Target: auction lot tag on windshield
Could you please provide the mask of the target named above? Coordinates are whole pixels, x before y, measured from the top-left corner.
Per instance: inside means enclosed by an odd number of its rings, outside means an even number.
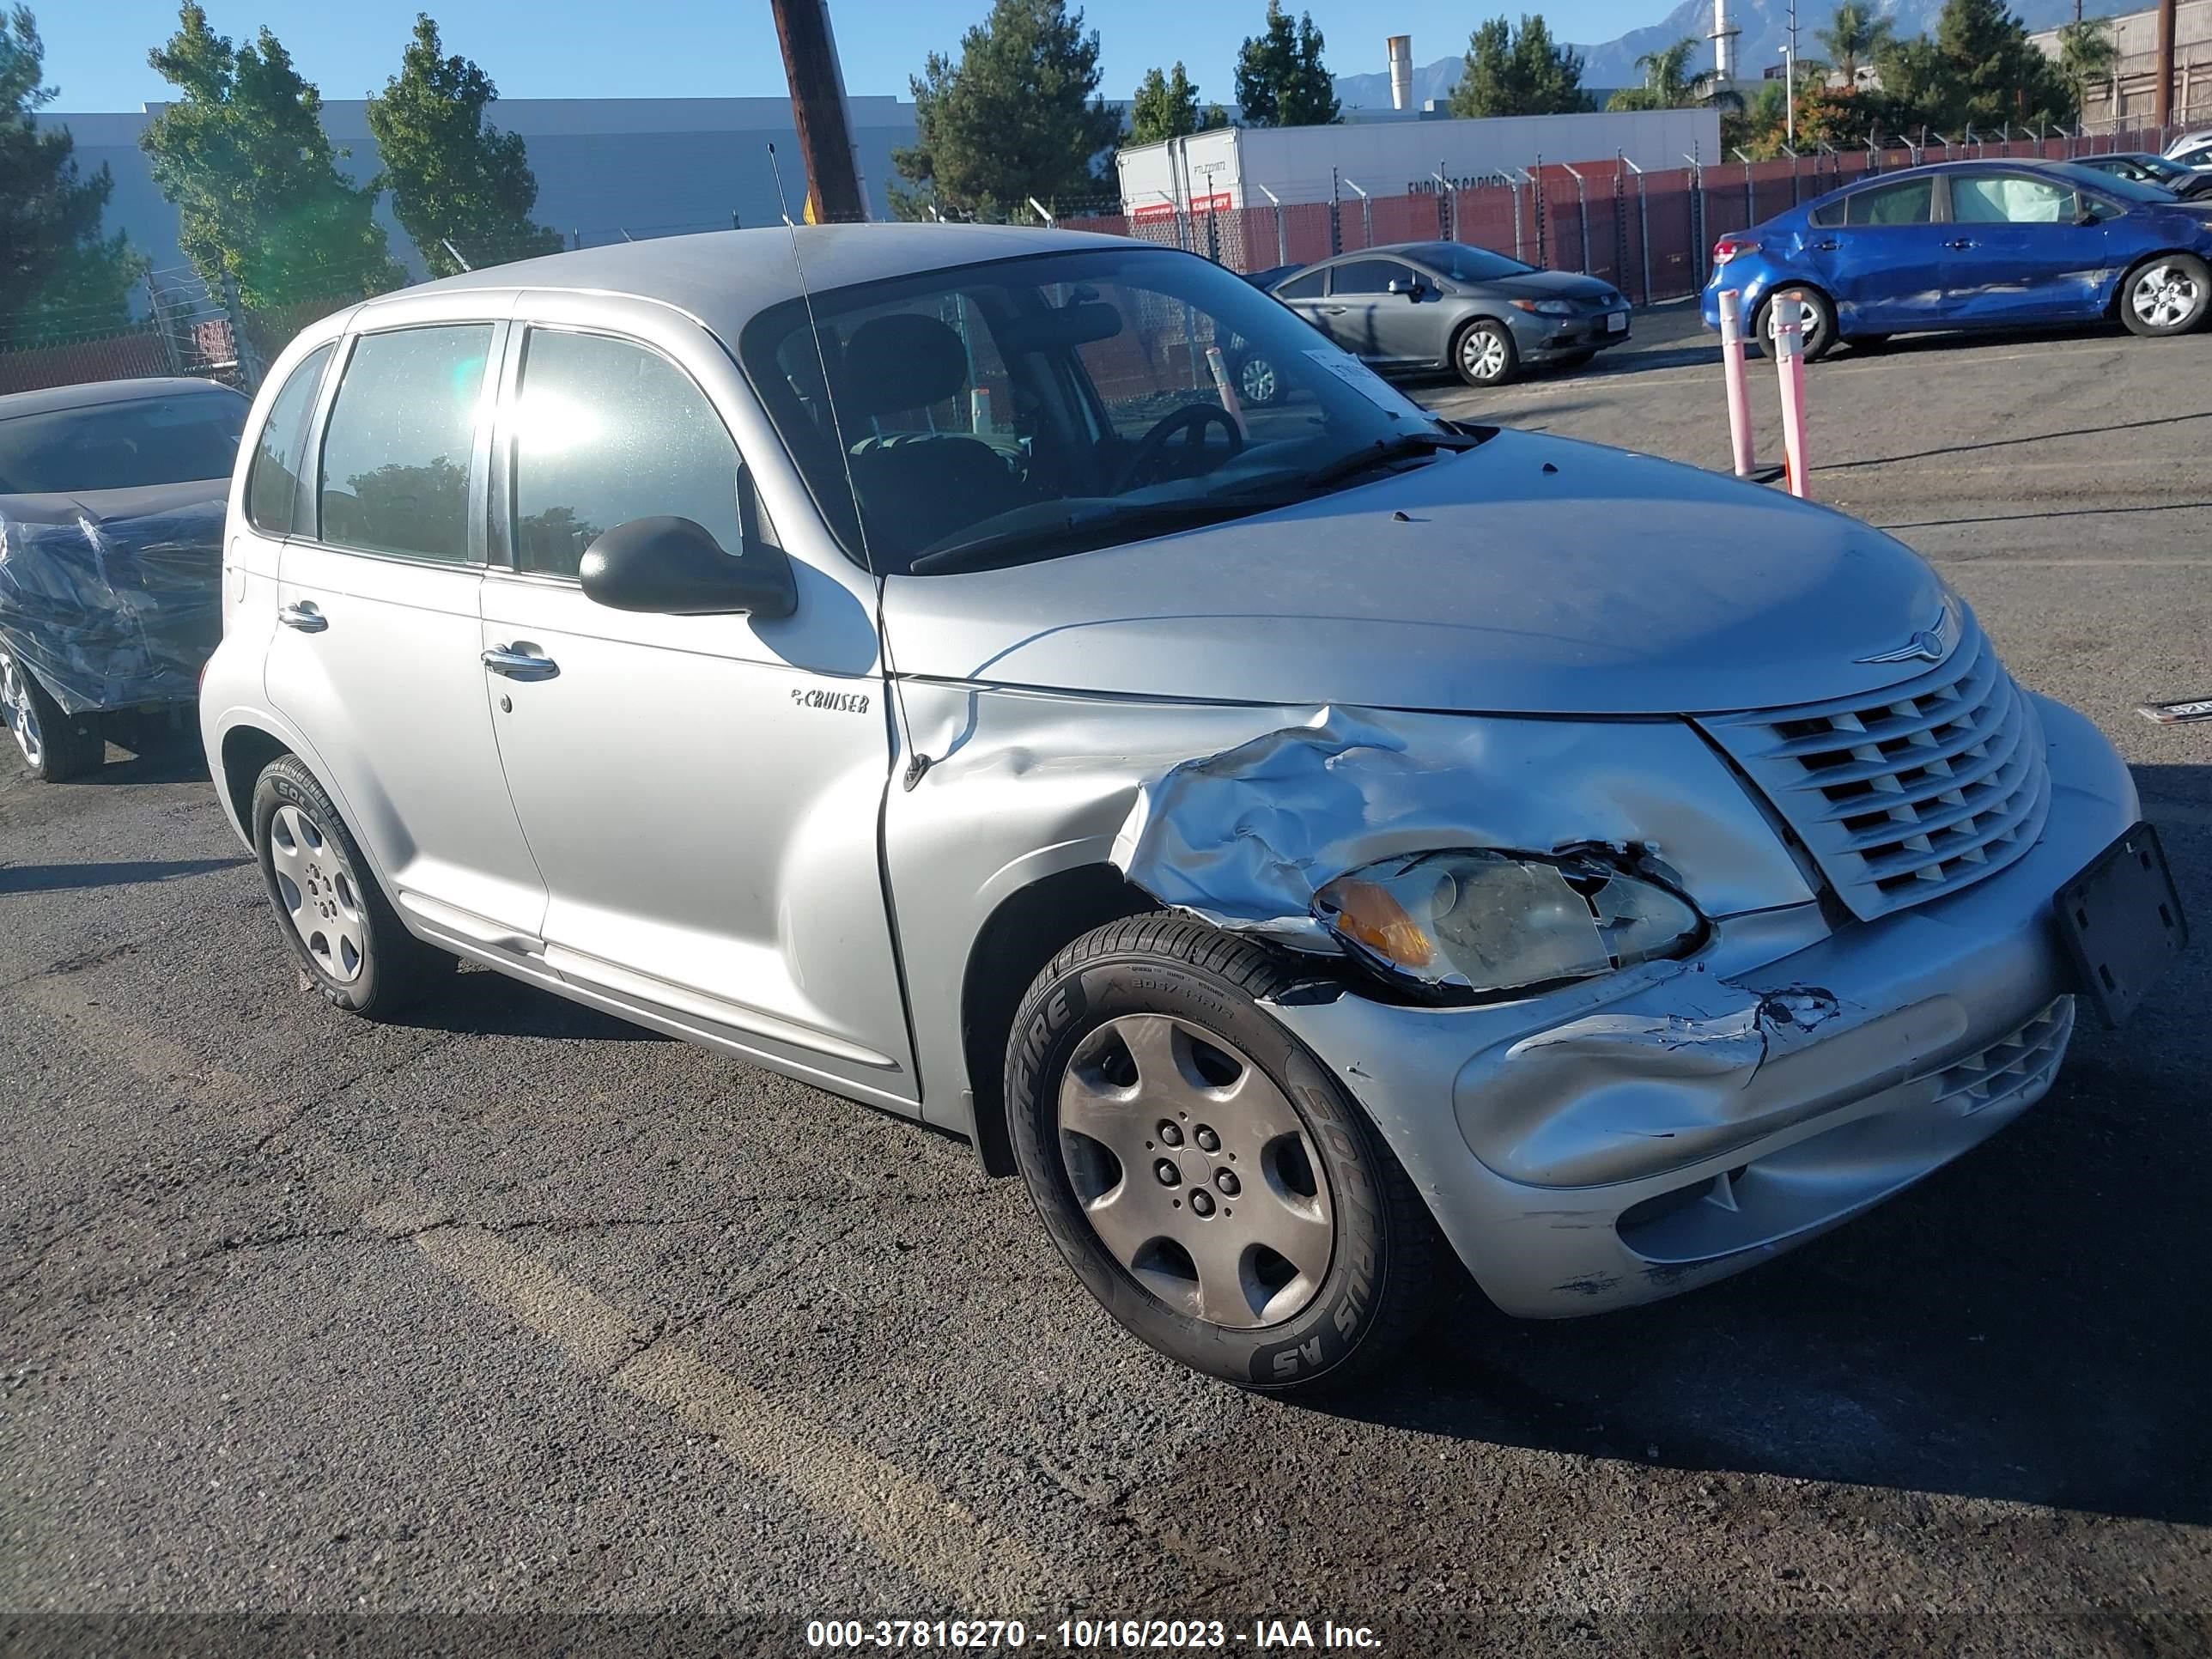
[[[1304,354],[1325,370],[1364,395],[1382,408],[1399,415],[1416,407],[1364,363],[1335,349],[1308,349]]]

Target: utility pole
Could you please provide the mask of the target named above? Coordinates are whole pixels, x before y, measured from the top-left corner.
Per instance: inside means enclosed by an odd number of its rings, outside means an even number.
[[[1796,0],[1790,0],[1784,60],[1786,143],[1794,149],[1796,143],[1795,123],[1795,90],[1794,81],[1798,29]]]
[[[2172,120],[2172,97],[2175,57],[2176,0],[2160,0],[2158,9],[2158,28],[2154,112],[2154,123],[2163,130]]]
[[[771,0],[790,89],[798,143],[807,179],[806,220],[817,223],[866,221],[869,216],[852,135],[844,87],[825,0]]]

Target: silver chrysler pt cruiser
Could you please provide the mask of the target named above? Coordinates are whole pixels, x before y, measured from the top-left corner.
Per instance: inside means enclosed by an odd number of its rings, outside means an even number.
[[[459,957],[970,1139],[991,1172],[1020,1176],[1075,1274],[1132,1334],[1200,1370],[1261,1389],[1346,1383],[1413,1328],[1451,1257],[1508,1313],[1549,1317],[1620,1308],[1737,1272],[1871,1206],[1991,1134],[2046,1092],[2078,1018],[2122,1018],[2184,938],[2179,905],[2123,763],[2083,718],[2015,684],[1963,601],[1906,548],[1847,517],[1705,472],[1563,440],[1437,421],[1236,276],[1193,255],[1117,238],[904,224],[738,232],[586,251],[480,271],[378,299],[307,329],[275,365],[249,421],[226,531],[223,641],[202,686],[207,753],[307,976],[330,1002],[374,1018],[431,993]],[[1279,370],[1275,396],[1247,408],[1227,366],[1261,349]]]

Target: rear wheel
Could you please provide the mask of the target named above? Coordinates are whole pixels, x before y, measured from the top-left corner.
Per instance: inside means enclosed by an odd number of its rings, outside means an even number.
[[[3,719],[31,772],[44,781],[62,782],[97,769],[105,762],[105,739],[97,714],[70,714],[63,710],[33,675],[10,655],[0,653],[0,719]]]
[[[1769,356],[1774,355],[1774,300],[1784,293],[1795,295],[1801,302],[1801,333],[1803,356],[1807,362],[1818,361],[1832,349],[1837,339],[1835,311],[1826,295],[1814,289],[1784,287],[1768,295],[1759,306],[1755,320],[1755,332]]]
[[[1466,326],[1454,342],[1453,364],[1463,381],[1476,387],[1502,385],[1512,378],[1517,368],[1517,351],[1509,330],[1502,324],[1490,319],[1479,319]]]
[[[1153,914],[1105,925],[1071,944],[1038,976],[1016,1016],[1005,1079],[1015,1155],[1048,1231],[1086,1288],[1132,1334],[1195,1370],[1248,1388],[1277,1392],[1340,1386],[1370,1372],[1415,1327],[1426,1307],[1434,1262],[1433,1224],[1394,1158],[1331,1072],[1278,1023],[1259,1001],[1296,977],[1261,947],[1196,922]]]
[[[2171,253],[2154,256],[2130,271],[2120,286],[2120,315],[2126,328],[2140,337],[2159,337],[2186,333],[2202,325],[2212,301],[2212,272],[2203,260],[2188,254]]]
[[[412,1004],[454,967],[456,959],[411,936],[383,893],[353,836],[315,777],[295,757],[287,754],[269,763],[257,782],[252,804],[254,846],[264,883],[308,983],[335,1006],[374,1018],[384,1018]]]
[[[1281,394],[1280,379],[1273,362],[1265,356],[1255,355],[1243,358],[1237,370],[1237,392],[1241,401],[1246,406],[1262,407],[1273,404]]]

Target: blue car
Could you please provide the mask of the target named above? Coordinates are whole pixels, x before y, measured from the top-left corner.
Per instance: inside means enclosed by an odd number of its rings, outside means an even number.
[[[2203,325],[2212,301],[2212,208],[2177,201],[2170,192],[2069,163],[2031,160],[1941,163],[1875,175],[1717,241],[1701,306],[1707,327],[1719,328],[1719,293],[1737,289],[1757,339],[1771,338],[1772,297],[1790,291],[1805,302],[1805,356],[1819,358],[1841,340],[1871,343],[1893,334],[1920,331],[2017,327],[2112,318],[2142,336],[2182,335]]]

